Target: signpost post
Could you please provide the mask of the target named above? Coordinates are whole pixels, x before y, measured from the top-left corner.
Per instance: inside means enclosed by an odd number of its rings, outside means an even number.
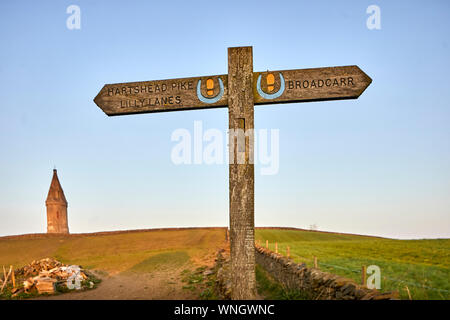
[[[224,107],[228,106],[230,136],[229,151],[230,247],[231,253],[232,299],[254,299],[256,292],[254,234],[254,173],[253,148],[254,104],[272,104],[347,99],[357,99],[373,80],[356,66],[333,67],[259,72],[253,72],[253,62],[252,47],[228,47],[228,75],[223,75],[113,84],[106,84],[93,101],[109,116],[143,113],[176,111]]]

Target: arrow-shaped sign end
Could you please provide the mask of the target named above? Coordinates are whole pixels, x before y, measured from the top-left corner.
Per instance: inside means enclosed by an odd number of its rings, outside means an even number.
[[[358,97],[363,93],[372,82],[372,78],[365,73],[359,66],[355,66],[358,70],[362,77],[362,78],[364,85],[361,89],[357,96]]]
[[[93,100],[96,105],[108,116],[114,115],[112,114],[111,114],[107,108],[108,107],[104,108],[105,103],[104,105],[102,102],[102,97],[101,95],[103,91],[107,85],[104,85],[97,95]]]

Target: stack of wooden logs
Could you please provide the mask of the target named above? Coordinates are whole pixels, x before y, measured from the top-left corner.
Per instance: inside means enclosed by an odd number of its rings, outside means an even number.
[[[64,265],[60,262],[56,260],[50,258],[46,258],[37,261],[33,261],[29,264],[18,270],[18,274],[20,274],[26,277],[39,275],[42,271],[47,271]]]
[[[82,281],[88,279],[86,273],[78,266],[71,266],[65,265],[58,261],[50,258],[35,261],[15,271],[11,265],[7,273],[5,268],[3,267],[4,278],[0,280],[0,293],[2,293],[8,282],[11,282],[12,286],[11,292],[13,297],[22,292],[30,293],[36,291],[40,294],[44,293],[55,294],[55,288],[57,283],[64,283],[67,285],[69,278],[75,281]],[[23,287],[19,286],[16,286],[16,278],[26,279],[23,282]]]

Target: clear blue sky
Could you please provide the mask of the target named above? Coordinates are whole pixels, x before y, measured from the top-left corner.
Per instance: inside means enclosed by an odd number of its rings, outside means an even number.
[[[280,169],[277,175],[261,176],[256,169],[255,219],[257,226],[284,226],[305,227],[316,223],[321,230],[377,235],[399,238],[450,237],[450,111],[449,68],[450,1],[125,1],[62,0],[58,1],[0,1],[0,151],[0,235],[46,232],[45,200],[55,164],[69,204],[69,224],[71,232],[182,226],[228,226],[228,167],[224,165],[174,165],[171,160],[171,133],[178,128],[192,129],[195,120],[202,120],[204,128],[217,128],[225,133],[228,119],[227,109],[136,115],[108,118],[92,101],[105,83],[113,83],[227,73],[227,46],[253,45],[255,71],[350,65],[357,65],[374,79],[371,85],[358,100],[259,106],[255,108],[255,128],[280,129]],[[66,28],[67,7],[74,4],[81,8],[81,30],[70,30]],[[368,30],[366,8],[373,3],[381,8],[381,30]]]

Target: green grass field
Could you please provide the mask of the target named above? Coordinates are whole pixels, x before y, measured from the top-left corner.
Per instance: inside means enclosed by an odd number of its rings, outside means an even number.
[[[381,270],[381,291],[398,290],[402,299],[408,299],[407,286],[413,299],[450,299],[450,239],[422,240],[395,240],[353,235],[347,235],[297,230],[265,229],[256,229],[256,238],[264,247],[267,239],[269,243],[269,248],[275,252],[275,242],[277,242],[279,253],[286,255],[286,246],[290,247],[291,257],[297,262],[305,263],[309,266],[313,266],[313,257],[317,256],[319,268],[324,271],[351,278],[359,283],[361,279],[361,269],[363,265],[378,265]]]

